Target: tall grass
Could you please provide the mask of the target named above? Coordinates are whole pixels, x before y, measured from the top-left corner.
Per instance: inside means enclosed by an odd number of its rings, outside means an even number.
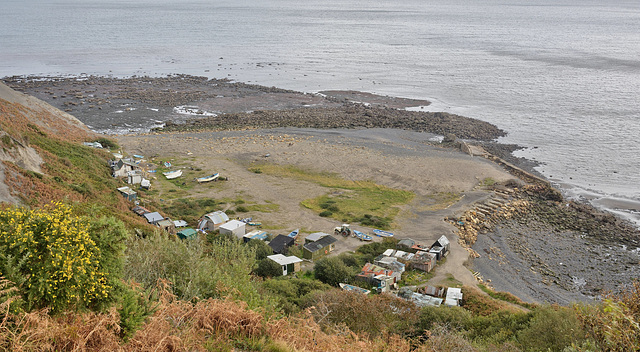
[[[244,245],[240,241],[218,238],[210,244],[201,239],[183,241],[160,233],[144,238],[135,238],[129,241],[126,253],[125,276],[126,280],[134,280],[146,288],[154,287],[159,279],[171,282],[173,293],[180,299],[187,300],[229,297],[246,302],[252,308],[261,308],[269,312],[276,312],[277,300],[273,297],[260,291],[260,283],[253,280],[251,273],[256,264],[255,251],[252,247]]]

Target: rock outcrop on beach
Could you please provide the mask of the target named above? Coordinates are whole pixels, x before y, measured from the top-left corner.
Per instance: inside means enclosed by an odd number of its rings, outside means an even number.
[[[105,121],[116,127],[126,121],[129,126],[146,119],[151,125],[156,121],[165,121],[165,131],[204,129],[212,130],[285,127],[334,128],[394,128],[445,135],[450,133],[459,138],[487,141],[491,141],[507,133],[490,123],[449,113],[408,111],[404,107],[429,105],[429,101],[382,96],[369,93],[345,91],[331,91],[324,94],[310,94],[270,87],[185,75],[174,75],[166,77],[140,77],[120,78],[91,76],[73,77],[8,77],[3,80],[11,87],[44,100],[57,107],[76,116],[85,123],[100,129],[109,128]],[[192,106],[194,112],[191,116],[178,113],[174,108],[185,105]]]
[[[489,141],[504,135],[504,131],[491,124],[477,120],[443,112],[432,113],[407,111],[389,108],[369,107],[360,104],[346,103],[342,106],[334,108],[308,108],[274,111],[263,110],[246,113],[225,114],[189,121],[185,124],[175,124],[169,123],[160,131],[179,131],[205,129],[220,130],[251,128],[269,128],[284,127],[317,128],[325,129],[332,128],[393,128],[432,133],[440,135],[453,134],[459,138]]]

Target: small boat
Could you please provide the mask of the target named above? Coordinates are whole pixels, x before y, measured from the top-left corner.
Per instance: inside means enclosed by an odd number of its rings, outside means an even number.
[[[216,180],[219,176],[219,173],[214,173],[216,174],[209,175],[204,177],[196,178],[196,181],[199,183],[203,183],[212,181]]]
[[[261,222],[247,222],[248,225],[253,226],[261,226]]]
[[[297,229],[293,231],[288,234],[288,237],[294,238],[298,238],[297,237],[299,233],[299,229]]]
[[[372,237],[360,231],[354,230],[353,229],[354,236],[362,241],[372,241]]]
[[[133,155],[134,158],[140,159],[144,159],[144,156],[140,155]]]
[[[169,168],[173,165],[169,162],[166,161],[163,163],[165,167]]]
[[[370,292],[370,290],[369,290],[352,285],[347,284],[343,283],[339,283],[339,285],[343,290],[360,293],[363,294],[369,294]]]
[[[374,235],[381,237],[393,237],[394,235],[393,233],[377,229],[374,229],[373,232]]]
[[[172,171],[162,173],[168,179],[174,179],[179,177],[182,176],[182,170],[180,169]]]

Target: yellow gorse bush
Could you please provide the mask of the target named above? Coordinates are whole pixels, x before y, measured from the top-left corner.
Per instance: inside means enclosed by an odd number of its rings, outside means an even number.
[[[93,303],[107,298],[111,291],[106,275],[100,271],[100,251],[90,235],[87,221],[73,215],[70,207],[58,201],[41,209],[31,210],[19,208],[11,208],[0,212],[1,235],[0,240],[0,274],[17,283],[29,308],[50,307],[54,312],[68,308],[88,307]]]

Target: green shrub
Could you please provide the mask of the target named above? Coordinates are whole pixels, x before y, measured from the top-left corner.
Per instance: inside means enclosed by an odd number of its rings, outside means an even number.
[[[134,334],[136,330],[140,328],[147,318],[153,314],[158,308],[157,298],[152,290],[144,290],[137,286],[132,285],[125,289],[118,308],[118,312],[120,316],[121,337],[126,341]]]
[[[545,306],[534,310],[532,317],[526,327],[517,333],[518,342],[525,351],[562,351],[573,344],[582,345],[586,340],[586,331],[583,330],[575,311],[569,308],[557,306]]]
[[[254,270],[254,274],[263,277],[275,277],[282,276],[283,273],[281,265],[270,259],[264,258],[258,262],[256,269]]]
[[[324,217],[330,217],[334,214],[330,211],[326,210],[321,212],[320,211],[319,216]]]
[[[3,226],[0,238],[0,271],[9,280],[18,284],[28,310],[49,307],[54,313],[73,308],[89,308],[98,309],[113,301],[119,278],[120,267],[118,257],[121,253],[116,241],[115,248],[109,248],[111,240],[117,241],[118,233],[112,237],[110,231],[96,234],[89,221],[73,215],[70,207],[61,203],[56,203],[39,210],[30,210],[11,208],[0,212],[0,222]]]
[[[255,260],[262,260],[267,258],[267,256],[272,255],[273,251],[271,247],[264,241],[257,239],[251,239],[245,244],[248,246],[255,252]]]
[[[103,148],[107,148],[111,150],[119,149],[120,148],[118,144],[113,140],[103,137],[101,137],[94,141],[101,144]]]
[[[344,282],[348,282],[352,280],[354,275],[354,270],[350,268],[338,257],[326,257],[317,261],[314,268],[316,278],[322,282],[334,286],[338,286],[339,283]]]
[[[431,306],[422,308],[419,318],[418,327],[422,330],[430,330],[439,325],[446,326],[450,329],[459,331],[464,329],[469,326],[473,315],[466,310],[460,307],[429,307]]]
[[[374,216],[369,214],[365,214],[364,216],[358,219],[358,220],[361,224],[365,226],[384,229],[388,229],[390,227],[391,223],[391,219],[387,217],[382,217]]]
[[[9,135],[6,134],[2,136],[2,137],[0,140],[5,147],[10,148],[10,149],[14,147],[13,141]]]

